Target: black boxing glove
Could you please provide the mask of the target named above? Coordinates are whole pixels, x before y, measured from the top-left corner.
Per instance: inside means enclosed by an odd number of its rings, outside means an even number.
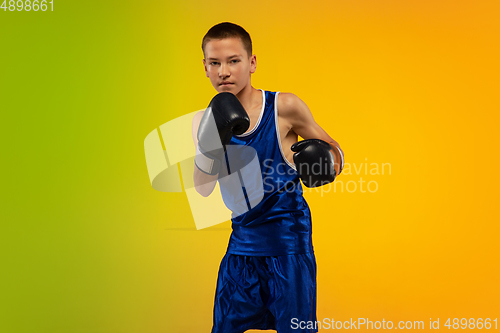
[[[335,163],[340,163],[339,174],[341,173],[343,166],[343,152],[336,146],[332,147],[329,143],[319,139],[308,139],[296,143],[291,146],[291,150],[294,152],[293,159],[298,173],[304,185],[310,188],[313,187],[318,187],[333,182],[337,175],[335,169]],[[340,156],[340,161],[336,161],[333,149],[337,149]]]
[[[219,173],[224,154],[224,146],[230,142],[232,136],[242,134],[247,131],[250,125],[250,120],[248,115],[243,107],[235,95],[229,92],[223,92],[216,95],[211,101],[204,113],[199,126],[197,135],[198,141],[197,153],[195,159],[195,165],[203,172],[210,175],[215,175]]]

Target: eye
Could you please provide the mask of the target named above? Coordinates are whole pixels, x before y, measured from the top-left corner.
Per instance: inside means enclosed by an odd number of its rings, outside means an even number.
[[[240,61],[238,59],[234,59],[229,62],[234,63],[236,63]]]
[[[213,66],[217,66],[219,63],[215,61],[211,61],[213,62],[208,63]]]

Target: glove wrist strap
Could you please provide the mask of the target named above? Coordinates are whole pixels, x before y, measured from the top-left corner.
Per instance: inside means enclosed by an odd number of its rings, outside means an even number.
[[[210,175],[214,175],[218,174],[221,166],[221,162],[218,158],[213,157],[208,153],[202,151],[198,144],[196,151],[195,164],[199,170],[205,173]]]

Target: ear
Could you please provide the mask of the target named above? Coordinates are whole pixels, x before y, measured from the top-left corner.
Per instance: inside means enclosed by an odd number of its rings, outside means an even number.
[[[207,77],[209,77],[207,68],[205,59],[203,59],[203,63],[206,76]]]
[[[250,61],[251,66],[250,69],[250,73],[255,73],[256,69],[257,62],[256,57],[256,55],[255,54],[251,56]]]

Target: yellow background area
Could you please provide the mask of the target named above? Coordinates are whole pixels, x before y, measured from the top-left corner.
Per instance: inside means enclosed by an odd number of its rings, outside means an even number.
[[[313,239],[318,266],[318,319],[346,320],[364,318],[374,321],[425,321],[440,319],[441,331],[447,318],[500,318],[498,195],[500,184],[499,142],[499,3],[495,1],[403,1],[397,0],[205,2],[185,1],[55,1],[53,12],[0,11],[0,97],[2,154],[0,332],[107,333],[210,332],[217,271],[230,234],[230,222],[197,231],[185,192],[169,193],[154,191],[149,180],[144,151],[144,138],[162,124],[205,107],[216,92],[203,72],[201,38],[213,24],[228,20],[242,25],[252,36],[258,66],[252,82],[256,88],[295,93],[308,104],[317,122],[342,146],[348,167],[329,191],[305,191],[313,216]],[[391,170],[381,174],[384,162]]]

